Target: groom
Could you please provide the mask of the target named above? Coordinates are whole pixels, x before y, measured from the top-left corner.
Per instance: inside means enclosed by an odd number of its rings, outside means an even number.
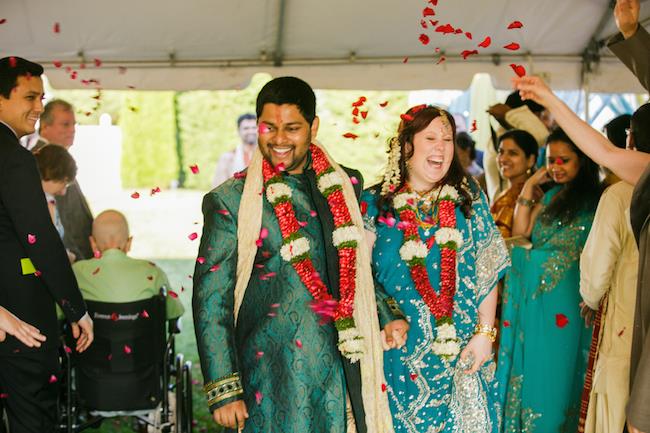
[[[347,432],[374,433],[393,432],[383,386],[382,347],[379,335],[380,323],[386,335],[404,338],[408,327],[394,301],[373,284],[368,251],[362,237],[363,225],[357,201],[362,188],[361,175],[357,171],[339,167],[321,148],[313,145],[319,126],[314,92],[307,83],[293,76],[271,80],[259,93],[256,106],[259,131],[259,147],[246,173],[232,178],[206,195],[203,202],[204,226],[194,277],[193,306],[196,334],[209,407],[217,424],[250,432]]]

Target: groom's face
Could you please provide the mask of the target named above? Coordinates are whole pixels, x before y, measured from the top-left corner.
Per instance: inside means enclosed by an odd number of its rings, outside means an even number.
[[[282,164],[287,172],[292,174],[301,173],[303,170],[309,147],[317,132],[319,122],[318,118],[310,125],[300,112],[298,106],[291,104],[280,104],[266,103],[258,120],[258,141],[260,150],[265,158],[275,166]]]

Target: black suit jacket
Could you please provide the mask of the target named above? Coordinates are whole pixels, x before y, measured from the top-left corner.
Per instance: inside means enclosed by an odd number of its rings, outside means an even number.
[[[32,154],[20,145],[18,139],[8,127],[0,123],[0,304],[20,318],[38,328],[47,338],[42,350],[58,346],[58,329],[55,307],[55,301],[61,306],[68,320],[77,321],[85,314],[86,308],[62,243],[50,217],[35,160]],[[28,348],[13,337],[8,336],[6,341],[0,344],[0,355],[37,350]],[[39,272],[38,276],[34,274],[23,275],[21,260],[28,257]],[[28,239],[30,234],[35,236],[35,242],[30,243]]]

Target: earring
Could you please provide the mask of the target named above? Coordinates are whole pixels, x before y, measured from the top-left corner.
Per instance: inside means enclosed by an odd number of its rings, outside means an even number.
[[[530,168],[529,167],[526,171],[526,174],[530,175],[532,173],[532,169]]]

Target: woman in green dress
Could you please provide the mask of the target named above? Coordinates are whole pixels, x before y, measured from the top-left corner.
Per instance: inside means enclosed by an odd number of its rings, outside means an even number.
[[[546,165],[527,180],[518,198],[513,225],[513,236],[521,235],[531,239],[532,248],[515,247],[512,252],[512,267],[506,277],[501,325],[501,340],[497,373],[504,412],[504,432],[534,432],[538,433],[575,432],[577,428],[580,399],[591,333],[580,318],[579,269],[580,253],[588,235],[601,191],[597,165],[582,153],[562,130],[557,129],[548,136]],[[550,183],[552,187],[542,194],[542,187]]]

